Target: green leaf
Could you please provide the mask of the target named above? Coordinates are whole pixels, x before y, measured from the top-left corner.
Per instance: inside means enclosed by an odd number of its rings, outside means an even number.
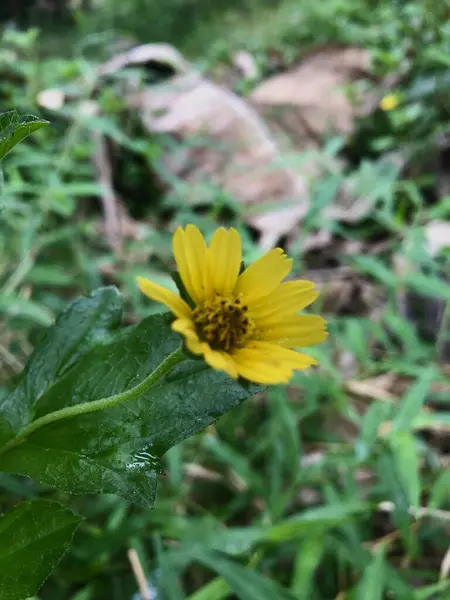
[[[204,551],[198,549],[192,553],[192,558],[218,573],[228,584],[232,590],[240,600],[295,600],[295,596],[289,591],[282,587],[273,580],[268,579],[252,569],[241,565],[229,559],[220,553]]]
[[[357,515],[369,509],[369,504],[361,502],[347,502],[349,503],[334,504],[310,509],[297,516],[291,517],[269,528],[264,535],[265,540],[279,543],[283,541],[291,540],[300,537],[310,536],[314,534],[317,535],[339,525],[340,526]]]
[[[360,584],[358,588],[358,600],[382,600],[385,583],[385,577],[384,550],[382,547],[375,555],[371,563],[365,570]]]
[[[39,118],[32,115],[26,115],[20,116],[15,109],[7,112],[0,114],[0,162],[12,149],[12,148],[29,135],[45,126],[49,125],[48,121]]]
[[[247,457],[244,456],[232,448],[232,446],[222,441],[213,435],[205,435],[202,439],[202,445],[212,453],[218,461],[226,465],[235,472],[252,488],[262,491],[262,484],[261,479],[249,464]]]
[[[0,293],[0,314],[6,313],[9,316],[17,316],[26,317],[35,323],[48,327],[50,326],[53,320],[52,315],[46,308],[31,300],[14,294],[6,294]]]
[[[311,598],[314,584],[314,577],[325,550],[324,538],[320,536],[306,538],[297,553],[294,568],[294,573],[291,588],[292,592],[298,600],[307,600]]]
[[[43,500],[34,500],[18,505],[0,519],[0,600],[21,600],[34,595],[57,564],[69,546],[74,533],[82,519],[57,503]]]
[[[31,498],[35,496],[37,491],[34,488],[33,484],[28,480],[24,480],[17,476],[5,473],[0,473],[0,492],[6,491],[11,494],[14,494],[23,498],[27,499]]]
[[[43,266],[36,266],[26,275],[25,280],[30,283],[42,286],[65,286],[70,285],[73,281],[73,277],[63,266],[51,265],[47,265]]]
[[[155,547],[156,545],[156,558],[164,592],[164,597],[168,600],[185,600],[180,581],[180,574],[171,553],[162,551],[162,546],[160,538],[157,536]]]
[[[422,296],[426,296],[436,298],[440,298],[444,300],[450,300],[450,285],[441,279],[420,273],[407,273],[402,279],[402,283],[403,283]]]
[[[369,255],[362,255],[354,258],[353,261],[357,268],[362,272],[367,274],[380,282],[390,289],[395,289],[397,284],[397,280],[394,273],[384,265],[380,259]]]
[[[419,458],[417,450],[417,445],[415,437],[410,432],[404,431],[398,431],[392,433],[388,438],[400,484],[405,493],[409,505],[415,508],[419,507],[420,502],[421,484],[419,470]]]
[[[263,528],[251,527],[224,527],[222,522],[218,522],[214,519],[203,519],[190,518],[189,520],[182,518],[178,524],[177,519],[173,519],[166,529],[167,535],[174,539],[178,539],[188,546],[190,550],[195,547],[200,547],[223,552],[230,555],[239,555],[250,551],[253,545],[262,539],[264,532]]]
[[[377,401],[372,403],[369,409],[364,417],[359,438],[355,446],[355,451],[359,460],[367,460],[374,448],[378,438],[378,431],[380,426],[388,417],[392,410],[392,406],[383,401]]]
[[[201,361],[186,360],[138,398],[104,410],[64,419],[45,425],[30,435],[26,440],[4,452],[0,458],[0,470],[30,476],[44,483],[72,493],[115,493],[148,507],[153,505],[161,457],[171,447],[201,430],[259,389],[255,386],[246,387],[230,379],[226,374],[212,370]],[[180,337],[171,330],[167,316],[155,314],[135,326],[106,334],[97,322],[109,323],[108,308],[103,302],[92,303],[92,298],[75,302],[66,314],[49,333],[49,339],[55,342],[79,333],[78,345],[64,358],[49,341],[37,350],[31,362],[32,366],[12,400],[7,401],[9,431],[19,435],[32,412],[12,411],[14,397],[17,405],[25,401],[33,412],[32,418],[37,418],[66,407],[89,402],[124,392],[141,382],[161,364],[167,356],[180,346]],[[38,365],[50,371],[45,378]]]
[[[45,340],[34,353],[28,363],[21,381],[11,394],[0,399],[0,445],[2,445],[21,431],[34,418],[34,407],[49,388],[87,351],[94,341],[98,343],[108,335],[108,329],[119,326],[122,314],[122,303],[116,288],[101,288],[86,298],[81,298],[72,303],[66,311],[61,314],[56,323],[48,332]]]
[[[431,490],[430,498],[429,503],[429,507],[433,509],[439,508],[446,505],[450,505],[450,470],[448,469],[440,473]]]
[[[409,390],[401,402],[398,412],[393,421],[392,426],[393,431],[406,430],[410,430],[414,420],[419,413],[425,401],[428,392],[433,381],[436,377],[436,369],[432,366],[422,372],[418,380]]]
[[[400,478],[397,468],[398,461],[396,462],[394,458],[388,451],[379,456],[377,472],[381,482],[387,491],[388,497],[394,504],[394,510],[392,514],[393,520],[396,525],[399,529],[406,546],[412,549],[413,544],[410,526],[411,519],[409,512],[409,504],[406,491]]]
[[[223,600],[230,595],[230,587],[224,579],[220,577],[216,577],[215,579],[209,582],[188,597],[188,600]]]
[[[414,592],[413,600],[438,600],[439,598],[442,600],[448,599],[450,597],[447,595],[444,596],[439,594],[442,592],[450,591],[450,579],[445,579],[431,585],[426,586],[419,589]]]

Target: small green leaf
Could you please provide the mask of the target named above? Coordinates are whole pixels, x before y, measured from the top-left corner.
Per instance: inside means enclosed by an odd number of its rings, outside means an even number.
[[[218,461],[226,465],[235,472],[252,488],[262,491],[262,484],[261,479],[257,473],[252,468],[249,464],[247,458],[232,448],[232,446],[218,439],[212,435],[205,435],[202,439],[202,445],[212,453]]]
[[[74,533],[82,519],[57,503],[43,500],[34,500],[20,504],[0,518],[0,600],[21,600],[34,595],[57,564],[69,546]]]
[[[407,497],[407,493],[399,476],[397,463],[390,452],[385,452],[379,457],[377,470],[379,478],[386,490],[387,496],[394,504],[394,509],[392,515],[393,521],[399,529],[405,544],[409,549],[413,549],[413,543],[410,526],[411,519],[409,511],[410,506]]]
[[[312,593],[314,582],[314,577],[325,550],[324,538],[320,536],[306,538],[297,552],[294,568],[294,574],[291,589],[292,592],[298,600],[308,600],[312,597]]]
[[[11,317],[16,316],[26,317],[33,322],[46,327],[50,326],[53,320],[52,314],[44,307],[32,300],[13,294],[6,294],[0,293],[0,314],[6,314]]]
[[[393,431],[410,430],[414,420],[419,413],[426,399],[427,394],[433,381],[436,377],[436,370],[433,366],[423,371],[415,384],[409,390],[401,402],[398,412],[393,421],[392,426]]]
[[[12,148],[29,135],[45,126],[49,125],[48,121],[39,118],[32,115],[27,115],[19,116],[16,110],[11,110],[0,115],[0,162],[12,149]]]
[[[443,506],[450,505],[450,470],[446,469],[440,473],[431,490],[429,505],[430,508],[435,509],[439,508]]]
[[[402,282],[420,295],[427,297],[440,298],[444,300],[450,300],[450,285],[443,280],[432,276],[419,273],[409,273],[403,277]]]
[[[30,480],[23,480],[23,479],[14,475],[9,474],[5,473],[0,473],[0,492],[7,491],[7,492],[24,498],[29,499],[37,495],[37,491]]]
[[[351,502],[347,503],[335,504],[310,509],[297,516],[288,518],[275,525],[268,529],[264,535],[265,540],[279,543],[281,542],[324,532],[334,527],[342,525],[360,513],[368,510],[369,505],[362,502]]]
[[[398,431],[391,434],[388,439],[392,452],[399,481],[405,493],[409,505],[415,508],[419,506],[421,486],[419,471],[419,459],[417,449],[417,444],[414,435],[406,431]]]
[[[216,578],[206,584],[188,597],[188,600],[223,600],[229,597],[230,593],[230,587],[224,579],[220,577],[216,577]]]
[[[168,535],[174,539],[178,539],[191,549],[195,547],[200,547],[222,552],[231,555],[240,555],[250,551],[253,545],[261,540],[264,533],[264,529],[253,527],[223,527],[223,524],[213,519],[200,519],[192,518],[188,520],[182,519],[178,526],[173,527],[176,522],[172,521],[172,525],[167,528]]]
[[[218,573],[228,584],[237,597],[243,600],[295,600],[295,596],[289,591],[278,584],[274,581],[263,576],[251,568],[247,568],[229,559],[225,556],[219,553],[206,551],[197,548],[192,554],[192,558]]]
[[[65,286],[70,285],[73,281],[73,276],[63,266],[51,265],[36,266],[26,275],[25,280],[30,283],[45,286]]]
[[[388,417],[392,410],[392,406],[383,401],[377,401],[372,403],[369,409],[364,417],[359,438],[355,446],[355,451],[358,459],[364,461],[369,457],[375,445],[378,438],[378,431],[380,426]]]
[[[415,591],[412,600],[445,600],[450,597],[447,593],[445,596],[440,594],[443,592],[450,592],[450,580],[447,578],[438,582],[421,588]]]
[[[390,289],[395,289],[397,282],[396,277],[392,270],[388,269],[380,259],[369,255],[362,255],[354,258],[353,261],[357,268],[362,272],[367,274],[380,282]]]
[[[383,548],[377,551],[372,561],[365,570],[360,584],[358,590],[358,600],[382,600],[385,583],[384,549]]]
[[[178,569],[172,553],[163,551],[160,537],[158,536],[155,543],[156,549],[156,557],[164,593],[164,597],[168,600],[185,600],[185,596],[182,589],[180,579],[180,570]]]

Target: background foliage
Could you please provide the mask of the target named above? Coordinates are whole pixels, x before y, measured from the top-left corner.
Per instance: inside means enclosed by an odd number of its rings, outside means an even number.
[[[284,0],[276,7],[262,0],[217,4],[171,0],[163,12],[154,0],[136,0],[120,3],[109,0],[81,10],[79,3],[51,13],[32,8],[23,24],[13,7],[3,15],[0,48],[0,107],[47,117],[52,122],[10,153],[3,163],[5,180],[0,217],[0,395],[8,392],[43,332],[70,300],[103,284],[116,284],[125,295],[125,323],[134,323],[160,308],[149,304],[135,289],[134,274],[148,275],[169,286],[170,236],[176,224],[195,221],[206,233],[223,223],[236,226],[242,234],[247,261],[258,255],[258,239],[235,202],[216,193],[205,208],[173,200],[159,185],[160,156],[168,141],[161,136],[146,136],[131,118],[123,118],[123,107],[112,86],[96,89],[96,68],[127,40],[172,42],[212,78],[230,66],[235,50],[250,51],[259,68],[258,80],[233,79],[233,88],[243,96],[268,75],[285,70],[315,44],[347,43],[371,50],[374,78],[402,72],[394,90],[401,106],[387,114],[377,108],[357,122],[355,133],[340,140],[340,152],[351,165],[341,177],[348,181],[363,168],[368,188],[380,192],[372,214],[359,223],[332,222],[330,246],[307,252],[299,242],[292,247],[298,276],[305,272],[323,286],[323,305],[317,308],[330,320],[330,340],[316,351],[322,368],[298,375],[288,388],[276,387],[233,410],[205,431],[171,449],[166,456],[155,509],[150,511],[112,495],[67,497],[33,481],[8,474],[0,474],[0,508],[5,511],[24,499],[62,500],[84,519],[68,552],[38,598],[84,600],[132,598],[139,586],[132,565],[138,555],[153,597],[159,600],[282,599],[329,600],[400,598],[420,600],[450,597],[449,564],[450,493],[449,458],[450,399],[449,364],[450,240],[431,225],[449,223],[448,151],[444,141],[448,128],[450,9],[445,1],[373,2],[369,0],[328,0],[318,3]],[[120,253],[106,239],[100,189],[92,159],[98,131],[112,139],[120,157],[114,184],[132,221],[133,235],[125,239]],[[46,111],[37,103],[40,90],[60,88],[72,98],[100,101],[104,116],[79,113],[71,102],[56,111]],[[404,156],[406,165],[397,176],[377,169],[378,159],[390,152]],[[317,207],[333,197],[333,180],[326,176],[314,186],[313,201]],[[303,239],[321,230],[320,213],[310,214],[301,227]],[[438,243],[437,251],[430,252],[429,238]]]

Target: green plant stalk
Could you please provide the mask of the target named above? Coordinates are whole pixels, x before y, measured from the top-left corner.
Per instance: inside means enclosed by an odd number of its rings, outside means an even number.
[[[438,357],[438,361],[442,352],[446,343],[450,343],[450,300],[448,300],[445,305],[438,333],[437,335],[436,346]]]
[[[125,402],[136,399],[143,394],[171,370],[175,366],[187,358],[180,347],[169,355],[160,365],[141,382],[135,386],[125,391],[118,394],[93,401],[70,406],[47,414],[37,419],[24,428],[21,433],[7,442],[0,450],[0,455],[23,442],[31,434],[43,427],[54,422],[65,419],[100,411],[117,406]]]
[[[221,577],[216,577],[215,579],[207,583],[201,588],[189,596],[187,600],[225,600],[232,592],[232,591],[228,583]],[[247,565],[248,569],[255,569],[258,565],[262,557],[262,553],[256,550],[251,557]]]

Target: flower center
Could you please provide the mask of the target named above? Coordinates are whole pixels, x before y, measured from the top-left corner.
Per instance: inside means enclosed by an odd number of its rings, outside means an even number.
[[[197,333],[202,341],[206,341],[212,349],[219,350],[229,351],[243,346],[254,330],[254,325],[247,315],[248,307],[241,304],[240,298],[232,298],[226,299],[219,296],[211,300],[206,302],[202,305],[195,308],[193,312],[193,318],[196,328]]]

